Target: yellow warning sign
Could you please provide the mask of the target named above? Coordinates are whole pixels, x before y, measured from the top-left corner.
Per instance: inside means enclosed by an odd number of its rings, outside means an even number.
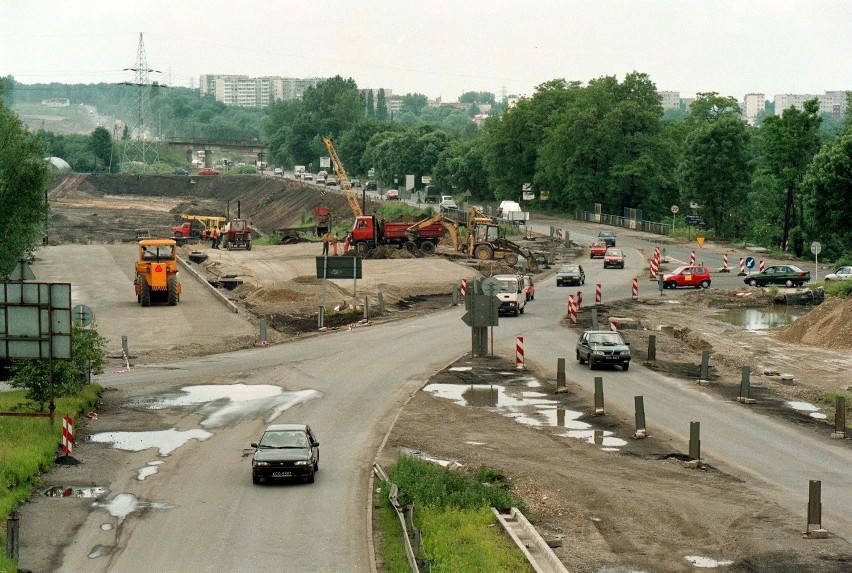
[[[699,246],[699,248],[703,247],[703,244],[706,238],[698,236],[700,237],[696,237],[697,242]]]

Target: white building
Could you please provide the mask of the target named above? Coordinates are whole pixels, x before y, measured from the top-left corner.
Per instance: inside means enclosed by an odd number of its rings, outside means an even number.
[[[227,105],[241,107],[266,107],[275,100],[301,99],[306,89],[311,86],[315,86],[325,80],[325,78],[288,78],[273,76],[254,78],[244,75],[211,75],[200,75],[200,91],[201,95],[211,94],[219,101]]]
[[[842,118],[848,105],[847,95],[850,91],[837,90],[835,91],[827,91],[824,95],[802,94],[776,94],[774,100],[775,107],[774,111],[775,115],[781,115],[783,111],[792,107],[801,110],[805,102],[812,99],[817,99],[819,104],[819,114],[829,113],[833,118],[838,120]]]
[[[676,109],[680,107],[681,102],[680,91],[658,91],[658,93],[661,97],[663,109]]]
[[[761,93],[750,93],[745,95],[743,103],[743,115],[747,122],[751,125],[755,124],[757,116],[765,110],[765,94]]]

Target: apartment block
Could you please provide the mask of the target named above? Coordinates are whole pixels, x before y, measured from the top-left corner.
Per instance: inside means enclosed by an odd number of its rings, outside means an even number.
[[[245,75],[210,75],[200,75],[200,91],[201,95],[211,94],[218,101],[230,106],[243,107],[267,107],[273,101],[278,100],[301,99],[308,87],[315,86],[325,80],[325,78],[288,78],[273,76],[253,78]]]
[[[658,91],[658,93],[661,97],[663,109],[675,109],[680,107],[681,102],[680,91]]]
[[[750,93],[745,95],[743,102],[743,116],[750,125],[755,125],[757,116],[765,110],[765,102],[766,104],[765,94],[761,93]]]
[[[793,108],[802,109],[805,102],[812,99],[817,99],[819,104],[819,110],[820,114],[826,113],[838,120],[842,118],[848,106],[848,100],[847,95],[852,92],[841,90],[827,91],[823,95],[803,94],[777,94],[774,99],[776,115],[781,115],[785,109]]]

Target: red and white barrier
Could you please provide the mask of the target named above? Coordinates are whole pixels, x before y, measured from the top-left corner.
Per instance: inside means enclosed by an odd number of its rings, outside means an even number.
[[[651,258],[649,266],[650,276],[650,280],[656,280],[658,272],[659,263],[657,258]]]
[[[694,250],[692,250],[690,256],[690,260],[689,264],[690,266],[695,265],[696,255]]]
[[[568,310],[569,324],[573,325],[577,324],[577,311],[574,300],[574,295],[569,295],[568,304]]]
[[[762,272],[765,270],[765,265],[763,260],[759,260],[759,271]]]
[[[460,282],[459,287],[460,298],[464,300],[466,293],[466,279],[462,278]]]
[[[730,272],[728,265],[728,254],[724,252],[723,257],[723,267],[720,272]]]
[[[744,258],[741,257],[739,260],[739,271],[738,276],[744,276],[746,275]]]
[[[616,320],[612,319],[610,321],[610,331],[614,331],[613,332],[617,331],[618,322]]]
[[[638,299],[638,277],[634,277],[633,279],[632,292],[632,296],[633,300]]]
[[[523,344],[524,340],[522,336],[518,336],[516,344],[516,370],[524,370],[524,353]]]
[[[599,305],[601,304],[602,296],[602,285],[599,283],[596,284],[595,293],[595,305]]]
[[[70,454],[73,448],[73,419],[70,417],[64,417],[62,423],[62,435],[61,452],[66,456]]]

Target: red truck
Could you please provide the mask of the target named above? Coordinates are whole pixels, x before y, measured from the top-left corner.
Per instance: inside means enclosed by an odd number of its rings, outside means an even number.
[[[206,230],[199,224],[193,225],[193,221],[185,221],[182,225],[173,227],[171,229],[173,236],[177,238],[184,238],[197,237],[206,238]]]
[[[399,248],[405,248],[411,252],[419,249],[426,253],[433,253],[444,232],[444,226],[439,223],[433,223],[415,230],[416,222],[388,222],[374,216],[358,216],[350,234],[350,241],[356,253],[364,255],[373,248],[383,245],[393,245]]]

